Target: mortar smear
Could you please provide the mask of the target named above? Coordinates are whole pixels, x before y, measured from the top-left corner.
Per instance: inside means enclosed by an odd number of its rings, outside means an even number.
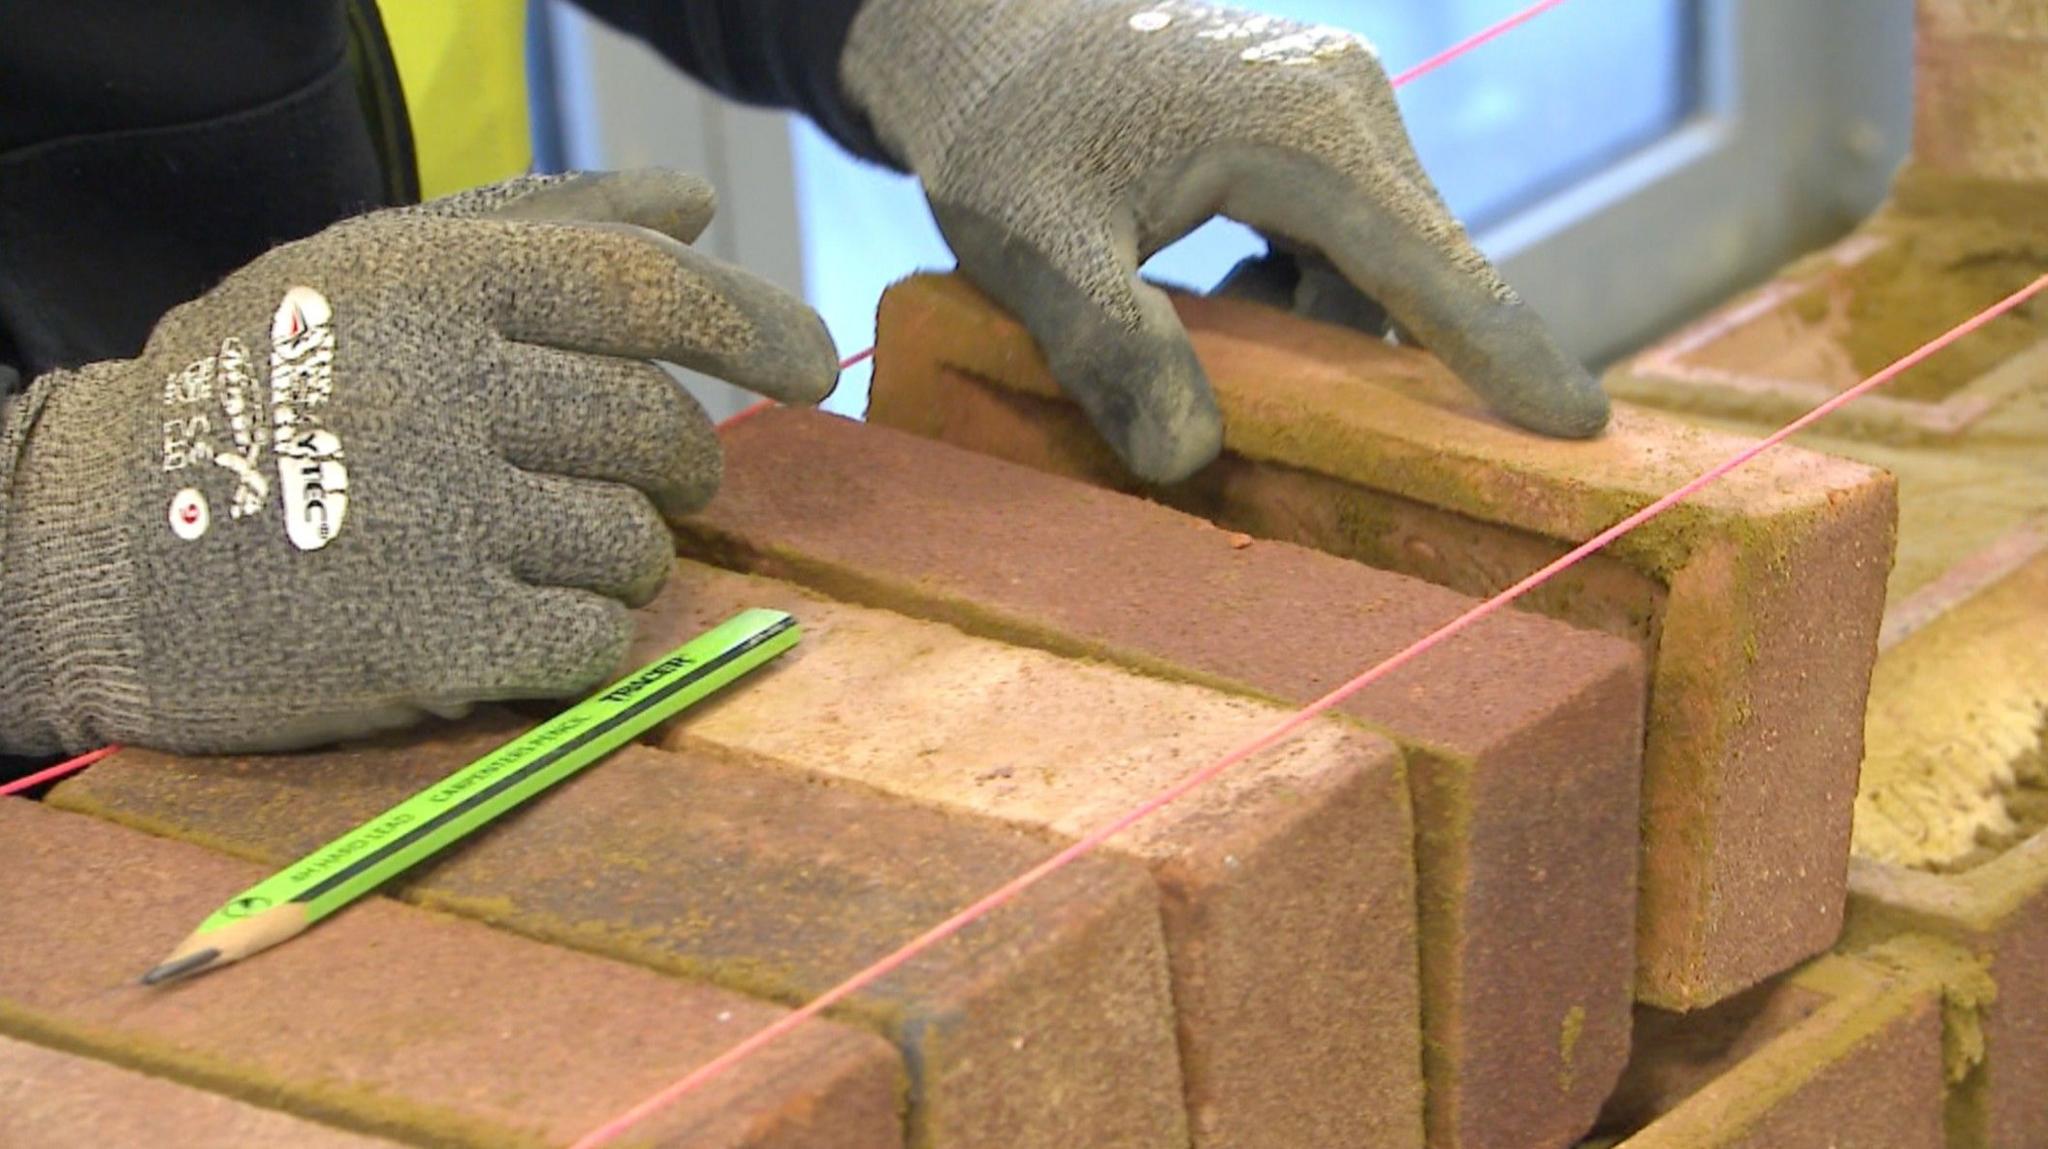
[[[1844,377],[1851,382],[1879,371],[1986,306],[2028,285],[2048,268],[2048,189],[1984,188],[1981,184],[1932,179],[1908,170],[1892,200],[1863,227],[1867,234],[1890,238],[1890,243],[1850,270],[1831,269],[1820,274],[1835,289],[1808,295],[1798,306],[1802,320],[1832,327],[1851,368]],[[2015,355],[2048,338],[2048,300],[2037,297],[1887,385],[1887,395],[1900,400],[1939,402]],[[1983,210],[1987,197],[2001,210]],[[1789,271],[1795,275],[1809,269],[1797,264]]]
[[[1866,727],[1866,755],[1856,808],[1853,850],[1867,858],[1934,872],[1957,872],[1977,866],[2048,825],[2048,643],[2042,623],[2048,616],[2048,561],[2037,560],[1882,655],[1875,672]]]

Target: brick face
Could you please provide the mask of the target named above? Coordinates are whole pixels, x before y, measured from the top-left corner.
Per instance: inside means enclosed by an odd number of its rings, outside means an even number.
[[[1470,608],[1473,601],[1448,590],[1288,544],[1245,540],[1168,509],[882,429],[792,410],[763,414],[727,434],[727,483],[714,505],[684,529],[684,549],[993,636],[1298,705]],[[1345,704],[1342,710],[1407,746],[1417,817],[1433,1137],[1444,1146],[1567,1142],[1590,1121],[1625,1052],[1630,992],[1643,677],[1632,644],[1524,614],[1499,616]],[[982,698],[972,722],[1005,723]],[[863,683],[860,698],[891,687]],[[805,483],[782,481],[800,466]]]
[[[810,999],[1052,852],[1049,841],[970,815],[929,810],[856,785],[825,786],[745,756],[632,748],[610,757],[407,882],[405,898],[555,943],[789,1004]],[[1008,909],[849,1001],[839,1018],[881,1032],[902,1047],[908,1078],[913,1144],[1066,1147],[1100,1135],[1124,1146],[1183,1144],[1182,1095],[1155,893],[1138,866],[1097,858],[1063,873]],[[186,760],[126,751],[57,792],[56,802],[281,863],[451,771],[515,733],[518,725],[496,714],[436,736],[350,751],[276,758]],[[319,806],[293,800],[311,787],[327,797]],[[677,1075],[690,1067],[672,1059],[663,1066]]]
[[[1530,602],[1537,609],[1638,640],[1653,655],[1646,754],[1639,996],[1675,1010],[1706,1006],[1827,947],[1839,932],[1861,725],[1897,517],[1894,484],[1878,469],[1783,447],[1762,456]],[[1302,543],[1477,594],[1494,591],[1732,454],[1745,443],[1620,405],[1610,431],[1594,442],[1549,441],[1501,427],[1429,357],[1248,305],[1186,297],[1177,301],[1226,415],[1225,458],[1181,487],[1146,493],[1256,536]],[[871,420],[1104,485],[1135,489],[1050,379],[1025,332],[960,280],[920,276],[884,298]]]
[[[1164,915],[1190,1115],[1198,1145],[1415,1147],[1422,1137],[1411,820],[1398,759],[1385,741],[1327,722],[1111,841],[1106,851],[1150,869]],[[1079,836],[1274,721],[1282,712],[1270,706],[965,636],[953,629],[816,598],[788,585],[684,563],[646,617],[637,658],[746,605],[787,609],[804,621],[806,641],[748,689],[665,732],[672,748],[753,754],[814,778],[874,786],[933,808],[990,817],[1066,840]]]
[[[440,1144],[567,1143],[783,1013],[773,1006],[380,899],[360,903],[285,946],[211,975],[151,991],[135,979],[228,896],[265,876],[262,867],[89,818],[19,801],[0,803],[0,937],[0,1029],[362,1131]],[[641,1144],[682,1147],[899,1147],[898,1061],[886,1043],[839,1024],[812,1025],[646,1125]]]
[[[125,1146],[149,1146],[164,1149],[398,1149],[394,1142],[356,1135],[145,1074],[46,1048],[0,1037],[0,1145],[25,1149],[118,1149]]]
[[[1874,954],[1872,961],[1830,955],[1712,1009],[1681,1017],[1645,1010],[1635,1057],[1607,1119],[1623,1135],[1617,1149],[1945,1149],[1942,981],[1936,970],[1948,957],[1917,942]]]

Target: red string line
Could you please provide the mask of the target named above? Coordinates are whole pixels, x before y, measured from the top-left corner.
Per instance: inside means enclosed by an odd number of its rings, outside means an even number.
[[[716,424],[716,430],[725,430],[737,425],[774,406],[774,401],[766,399],[760,399]]]
[[[741,1061],[1015,898],[1047,877],[1098,849],[1102,844],[1256,754],[1277,745],[1332,708],[1533,591],[1600,550],[1825,417],[1879,387],[2048,288],[2048,274],[1960,325],[1607,529],[1531,575],[1364,672],[1214,762],[1145,800],[879,961],[763,1029],[624,1114],[575,1142],[571,1149],[600,1149],[642,1120],[727,1071]]]
[[[1562,4],[1566,0],[1543,0],[1489,27],[1394,76],[1390,82],[1393,87],[1398,88],[1419,77],[1435,70]]]
[[[120,745],[110,745],[83,754],[56,765],[0,786],[0,797],[10,796],[26,791],[44,783],[59,779],[82,770],[121,749]]]
[[[774,400],[762,399],[737,412],[718,423],[717,427],[722,430],[736,425],[773,406]],[[839,370],[843,372],[873,357],[876,349],[871,346],[840,361]]]

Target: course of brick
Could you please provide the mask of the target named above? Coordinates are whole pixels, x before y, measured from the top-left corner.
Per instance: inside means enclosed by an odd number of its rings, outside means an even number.
[[[859,785],[823,786],[743,758],[631,748],[551,792],[398,888],[405,898],[542,939],[784,1003],[806,1001],[1052,852],[1049,842],[981,818],[895,801]],[[1118,1145],[1180,1147],[1186,1138],[1171,1006],[1152,884],[1137,866],[1102,858],[1066,870],[1002,913],[859,995],[837,1016],[895,1040],[909,1072],[910,1139],[919,1146],[994,1144],[1062,1149],[1100,1137]],[[269,758],[184,760],[127,750],[57,791],[52,801],[279,865],[487,752],[520,729],[504,715],[486,715],[455,730],[336,753]],[[591,1021],[586,1038],[627,1056],[627,1038]],[[692,1066],[680,1057],[649,1066],[676,1077]]]
[[[1606,1135],[1589,1144],[1627,1149],[1947,1149],[1944,1121],[1943,984],[1935,970],[1953,959],[1938,946],[1916,939],[1880,949],[1865,960],[1829,955],[1712,1008],[1684,1016],[1644,1008],[1629,1070],[1602,1120]]]
[[[1675,1010],[1711,1004],[1828,947],[1840,931],[1851,806],[1862,748],[1861,706],[1867,690],[1897,515],[1893,482],[1879,470],[1793,448],[1773,451],[1612,548],[1612,555],[1531,602],[1536,608],[1641,640],[1653,654],[1646,755],[1640,997]],[[1187,298],[1177,301],[1227,417],[1225,459],[1179,489],[1150,493],[1253,536],[1299,542],[1474,593],[1496,590],[1735,452],[1744,443],[1622,406],[1601,440],[1568,444],[1518,433],[1483,415],[1471,397],[1428,356],[1244,304]],[[1062,399],[1025,331],[957,278],[922,277],[896,287],[883,302],[871,420],[1110,486],[1132,486],[1073,406]]]
[[[1417,1146],[1423,1136],[1411,823],[1408,795],[1393,747],[1366,733],[1330,720],[1112,841],[1107,851],[1150,868],[1163,914],[1195,1143],[1224,1146]],[[971,637],[946,627],[823,600],[786,584],[683,564],[647,617],[635,659],[647,656],[747,605],[787,609],[803,620],[806,638],[771,673],[663,733],[674,749],[751,753],[813,778],[878,787],[938,810],[989,816],[1065,840],[1078,836],[1278,719],[1279,708]]]
[[[110,1149],[123,1146],[203,1146],[218,1149],[397,1149],[394,1143],[350,1133],[95,1060],[0,1037],[0,1145],[39,1149]]]
[[[728,432],[726,485],[710,509],[684,527],[685,548],[733,565],[806,582],[836,596],[943,620],[974,632],[1300,705],[1470,607],[1470,599],[1434,586],[1291,545],[1249,542],[1160,506],[888,430],[804,412],[774,410]],[[1439,1145],[1508,1145],[1565,1141],[1586,1127],[1626,1053],[1643,689],[1639,657],[1629,643],[1531,616],[1510,614],[1489,622],[1345,705],[1345,710],[1408,748],[1416,811],[1432,1139]],[[904,731],[1002,730],[1031,720],[987,699],[937,708],[919,701],[959,692],[915,681],[877,655],[878,682],[821,680],[801,712],[841,691],[870,710],[878,693],[902,698]],[[679,601],[705,600],[703,590],[684,584],[670,590]],[[807,476],[801,485],[778,480],[795,465]],[[698,625],[710,612],[698,606],[685,625]]]
[[[20,801],[5,801],[0,816],[0,1031],[396,1141],[465,1146],[565,1144],[783,1013],[772,1005],[382,899],[360,903],[285,946],[228,971],[152,991],[135,979],[226,898],[264,876],[260,866],[101,821]],[[839,1149],[901,1147],[899,1060],[886,1041],[826,1022],[806,1029],[647,1124],[638,1145]]]

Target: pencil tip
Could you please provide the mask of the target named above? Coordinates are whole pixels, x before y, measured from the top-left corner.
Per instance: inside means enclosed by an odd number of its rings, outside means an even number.
[[[141,985],[152,986],[183,977],[212,965],[221,955],[219,949],[207,948],[163,963],[144,974],[141,979]]]

